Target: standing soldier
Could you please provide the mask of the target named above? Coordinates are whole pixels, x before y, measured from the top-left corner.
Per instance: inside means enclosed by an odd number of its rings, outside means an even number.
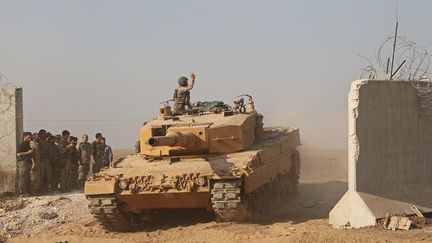
[[[89,173],[92,153],[91,145],[88,141],[88,137],[87,133],[82,135],[82,140],[78,146],[78,162],[79,166],[78,173],[79,173],[78,178],[78,187],[80,187],[80,189],[83,189],[84,185],[85,182]]]
[[[78,158],[76,148],[76,144],[77,140],[73,137],[68,137],[68,145],[63,149],[65,157],[64,160],[64,164],[61,173],[60,184],[60,188],[63,192],[70,191],[72,188],[73,183],[72,178],[72,166],[75,160]]]
[[[18,184],[16,190],[17,193],[27,196],[29,192],[28,187],[29,187],[30,173],[30,169],[32,165],[32,157],[33,151],[30,146],[30,142],[32,138],[32,134],[29,132],[25,132],[23,135],[23,142],[20,143],[17,148],[17,180]]]
[[[188,84],[188,80],[187,78],[183,76],[178,79],[178,81],[179,87],[175,90],[173,98],[174,102],[173,108],[174,114],[178,115],[183,113],[186,111],[185,108],[187,106],[191,109],[192,107],[190,103],[190,90],[193,88],[195,80],[195,74],[193,73],[192,72],[191,77],[192,81],[190,85]]]
[[[62,177],[65,173],[66,160],[68,153],[68,148],[69,142],[70,132],[66,130],[63,130],[62,133],[61,138],[58,144],[59,154],[59,158],[58,162],[60,174],[59,172],[59,178],[60,190],[65,191],[65,182]]]
[[[57,137],[55,136],[51,136],[47,139],[49,139],[49,146],[51,161],[51,179],[50,186],[52,190],[58,190],[58,186],[60,177],[60,168],[59,164],[60,154],[59,150],[58,145],[57,145],[60,140],[60,138],[57,142]]]
[[[38,133],[34,133],[30,142],[30,146],[33,151],[32,158],[32,166],[30,172],[30,180],[31,184],[30,187],[32,194],[37,194],[41,193],[42,187],[42,183],[41,179],[42,175],[42,170],[43,168],[41,162],[41,152],[39,146],[39,144]]]
[[[41,169],[40,178],[42,187],[42,191],[50,191],[51,177],[52,172],[51,169],[51,158],[50,147],[47,136],[47,132],[43,129],[42,128],[39,132],[39,147],[41,156],[40,159],[42,168]]]
[[[105,166],[109,167],[113,160],[113,154],[112,150],[110,146],[106,144],[106,139],[104,136],[102,139],[102,144],[103,144],[105,149],[104,150],[103,162],[103,166]]]
[[[94,163],[93,161],[92,170],[93,173],[97,173],[99,172],[101,167],[102,167],[104,151],[104,146],[102,142],[102,139],[103,137],[101,133],[98,133],[95,135],[96,139],[92,144],[92,152]]]
[[[78,172],[79,164],[78,166],[79,156],[77,146],[78,138],[76,137],[72,137],[73,142],[75,146],[72,147],[71,166],[71,178],[69,184],[69,188],[72,189],[77,189],[78,187],[78,183],[77,185],[78,179]]]

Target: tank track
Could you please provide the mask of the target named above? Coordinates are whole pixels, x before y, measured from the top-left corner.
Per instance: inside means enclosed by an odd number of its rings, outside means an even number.
[[[215,182],[211,191],[212,196],[211,200],[213,209],[220,220],[227,221],[235,221],[247,217],[247,213],[242,203],[241,196],[241,190],[242,184],[241,180],[228,180],[226,181],[219,181]]]
[[[125,215],[118,209],[117,204],[117,199],[113,194],[108,196],[96,196],[88,197],[89,202],[88,206],[94,218],[106,229],[112,231],[125,232],[129,231],[133,229],[130,218]]]
[[[300,157],[297,150],[293,150],[292,157],[292,165],[290,169],[279,174],[271,181],[261,186],[251,193],[246,195],[242,198],[242,180],[228,180],[215,182],[211,191],[212,197],[211,199],[212,207],[218,218],[224,221],[236,221],[250,219],[256,219],[261,218],[270,207],[272,205],[281,199],[291,197],[295,195],[299,183],[300,165]]]

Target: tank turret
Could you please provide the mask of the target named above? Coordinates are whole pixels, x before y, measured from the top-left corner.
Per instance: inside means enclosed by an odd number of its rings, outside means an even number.
[[[247,112],[244,110],[236,110],[228,109],[221,111],[217,109],[213,111],[202,111],[192,115],[166,116],[168,115],[159,116],[148,122],[141,128],[140,133],[141,154],[145,156],[154,157],[188,155],[188,156],[208,154],[221,154],[235,152],[247,149],[254,143],[258,130],[262,128],[261,124],[262,116],[254,110]]]
[[[241,151],[249,148],[254,142],[256,138],[262,132],[262,115],[255,110],[253,99],[250,95],[245,94],[240,96],[239,100],[234,102],[235,106],[232,108],[220,101],[208,102],[200,102],[193,108],[181,115],[176,115],[172,113],[169,105],[169,100],[161,102],[160,115],[145,124],[140,131],[140,153],[147,157],[160,157],[179,156],[184,155],[191,156],[207,154],[223,154]],[[244,101],[244,95],[249,98],[247,106]]]

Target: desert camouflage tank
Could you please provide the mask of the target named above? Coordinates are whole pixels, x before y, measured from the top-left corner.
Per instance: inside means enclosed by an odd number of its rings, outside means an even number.
[[[239,99],[232,108],[222,102],[199,102],[186,114],[173,116],[170,105],[165,104],[160,107],[160,115],[145,123],[140,132],[140,151],[135,155],[131,155],[116,162],[112,166],[89,178],[85,185],[85,194],[89,201],[89,207],[93,215],[105,228],[116,231],[127,231],[143,216],[158,210],[188,208],[204,208],[215,213],[217,218],[226,221],[255,218],[264,213],[272,203],[280,199],[294,194],[298,183],[300,167],[300,158],[296,148],[300,143],[299,130],[288,128],[263,128],[263,116],[255,111],[253,98],[249,96],[246,105],[244,98]]]

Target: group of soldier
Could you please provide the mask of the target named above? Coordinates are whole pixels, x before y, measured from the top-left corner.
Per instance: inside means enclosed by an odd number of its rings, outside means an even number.
[[[88,134],[83,134],[80,142],[78,145],[78,138],[70,135],[70,131],[64,130],[61,135],[53,135],[42,129],[37,133],[24,132],[23,142],[17,148],[16,190],[18,194],[38,194],[60,190],[64,192],[76,189],[82,189],[87,178],[90,172],[97,173],[104,166],[109,166],[113,159],[112,149],[106,143],[105,139],[100,132],[96,134],[96,140],[90,144],[88,141]],[[186,105],[191,110],[190,97],[190,91],[194,86],[196,76],[193,72],[190,77],[192,81],[190,85],[187,78],[183,76],[178,79],[179,87],[175,90],[173,98],[174,103],[173,110],[175,115],[186,113]],[[139,153],[139,141],[136,146]]]
[[[83,134],[79,143],[77,137],[71,136],[69,131],[64,130],[61,135],[53,135],[42,128],[38,133],[25,132],[22,143],[17,147],[16,193],[26,195],[30,194],[37,195],[54,191],[60,191],[65,192],[77,189],[83,189],[86,180],[90,172],[95,173],[99,172],[102,167],[109,166],[113,159],[113,154],[110,146],[106,145],[106,140],[101,133],[97,133],[93,142],[89,143],[87,134]]]

